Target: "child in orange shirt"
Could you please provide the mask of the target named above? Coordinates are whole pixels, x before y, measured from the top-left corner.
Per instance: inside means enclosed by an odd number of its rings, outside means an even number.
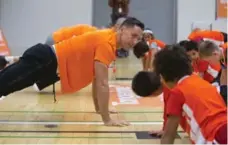
[[[146,55],[142,58],[143,70],[147,71],[151,71],[152,69],[152,65],[151,65],[153,60],[153,56],[156,52],[165,47],[166,44],[160,40],[156,39],[152,31],[148,28],[144,30],[143,40],[147,42],[148,45],[150,50],[149,51]]]
[[[188,57],[184,50],[177,45],[173,45],[166,48],[162,50],[155,55],[154,63],[153,63],[156,73],[161,76],[161,80],[171,91],[166,104],[167,109],[166,110],[167,120],[161,142],[167,144],[173,143],[176,135],[178,125],[180,124],[184,130],[189,134],[192,143],[199,144],[216,143],[223,144],[227,144],[227,110],[225,104],[222,99],[216,88],[193,73],[191,65],[191,61]],[[186,124],[181,123],[182,120],[186,120]]]
[[[156,132],[152,132],[158,135],[162,135],[161,143],[169,144],[174,142],[178,125],[179,124],[189,135],[192,143],[199,144],[214,143],[227,144],[227,113],[226,108],[224,103],[220,96],[214,87],[196,75],[192,74],[191,62],[187,56],[184,50],[178,46],[170,46],[159,52],[155,56],[154,64],[155,72],[158,74],[139,72],[134,78],[132,82],[132,88],[135,93],[141,96],[157,96],[161,91],[160,87],[167,88],[164,92],[164,117],[163,130]],[[159,83],[160,79],[159,74],[161,77],[162,83]]]
[[[199,44],[199,52],[200,58],[204,61],[208,63],[208,71],[204,74],[209,78],[207,79],[213,80],[210,82],[214,84],[219,87],[219,91],[223,97],[225,102],[227,103],[227,84],[223,82],[225,81],[226,83],[227,70],[227,66],[222,63],[221,64],[220,58],[222,54],[221,50],[220,49],[217,45],[210,41],[205,41]],[[225,61],[227,58],[228,57],[225,57]],[[222,81],[222,85],[221,83]],[[225,63],[226,65],[226,62]]]
[[[155,72],[141,71],[140,71],[133,77],[132,84],[132,88],[133,92],[139,96],[146,97],[150,96],[155,97],[160,95],[163,93],[162,97],[163,95],[164,104],[166,104],[170,91],[166,86],[161,83],[160,78]],[[167,121],[166,110],[166,105],[164,105],[163,111],[163,126],[161,130],[157,131],[151,131],[148,133],[159,137],[163,134],[163,132]]]

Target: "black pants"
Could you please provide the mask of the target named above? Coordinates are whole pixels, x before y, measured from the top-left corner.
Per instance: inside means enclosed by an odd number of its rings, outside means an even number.
[[[33,46],[26,50],[22,56],[19,61],[9,66],[0,72],[0,97],[2,96],[6,96],[13,92],[21,90],[28,87],[32,85],[36,82],[42,79],[46,79],[52,77],[56,75],[57,65],[57,60],[55,55],[51,47],[47,45],[42,44],[38,44]]]
[[[60,80],[60,79],[57,74],[52,76],[51,76],[48,78],[41,79],[36,82],[36,84],[38,88],[40,91],[53,84],[54,84]]]

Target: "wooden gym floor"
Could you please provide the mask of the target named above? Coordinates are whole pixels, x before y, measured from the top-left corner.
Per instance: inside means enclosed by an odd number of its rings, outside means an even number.
[[[126,59],[118,59],[116,63],[117,69],[116,76],[117,80],[113,80],[113,75],[110,68],[110,96],[111,94],[110,106],[118,111],[118,114],[111,114],[112,118],[128,120],[131,124],[129,127],[109,127],[103,126],[99,115],[95,113],[91,95],[91,85],[78,92],[70,95],[62,95],[59,93],[60,87],[59,83],[56,84],[57,96],[57,103],[53,102],[52,86],[39,93],[35,92],[32,87],[23,90],[12,94],[0,101],[0,144],[160,144],[160,139],[141,139],[142,136],[146,138],[148,130],[158,130],[162,128],[162,115],[163,105],[159,97],[155,98],[139,98],[133,95],[129,88],[131,81],[126,79],[132,78],[137,71],[141,70],[141,62],[131,56]],[[183,144],[190,143],[186,135],[179,129],[179,135],[175,141],[175,143]],[[121,98],[121,89],[125,96]],[[122,80],[118,80],[119,77]]]

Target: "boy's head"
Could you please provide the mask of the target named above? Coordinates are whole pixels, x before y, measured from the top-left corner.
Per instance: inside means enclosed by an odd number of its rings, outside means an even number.
[[[185,46],[188,41],[189,40],[183,40],[178,43],[178,44],[183,47],[185,48]]]
[[[149,41],[154,39],[154,35],[151,29],[147,28],[143,31],[143,38],[145,41]]]
[[[143,97],[153,96],[157,96],[161,94],[162,92],[162,87],[159,75],[158,76],[155,72],[139,71],[134,77],[132,81],[132,89],[136,95]]]
[[[1,69],[2,71],[3,67],[4,69],[7,64],[7,62],[4,56],[0,56],[0,71]]]
[[[199,45],[199,55],[201,59],[207,61],[207,62],[215,64],[220,62],[220,59],[222,55],[222,53],[219,47],[214,43],[210,41],[203,41],[205,42],[201,42]]]
[[[185,45],[185,49],[187,54],[191,59],[193,61],[199,58],[198,45],[198,43],[193,41],[188,41]]]
[[[172,46],[167,46],[163,49],[157,53],[155,55],[154,62],[153,60],[154,69],[157,74],[161,76],[161,78],[162,82],[168,86],[170,88],[171,88],[183,77],[187,75],[191,75],[193,71],[192,68],[191,61],[183,48],[179,45],[170,45]]]
[[[149,51],[149,47],[145,41],[141,41],[139,42],[133,47],[133,51],[134,55],[138,58],[144,57],[145,54]]]

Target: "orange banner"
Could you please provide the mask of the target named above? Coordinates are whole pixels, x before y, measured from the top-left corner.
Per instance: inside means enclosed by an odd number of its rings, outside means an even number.
[[[217,18],[222,18],[225,19],[223,18],[227,19],[227,8],[228,0],[217,0],[217,5],[216,3],[217,7]]]
[[[10,51],[8,46],[7,43],[7,42],[5,38],[2,30],[0,28],[0,55],[2,55],[6,56],[10,55]]]

